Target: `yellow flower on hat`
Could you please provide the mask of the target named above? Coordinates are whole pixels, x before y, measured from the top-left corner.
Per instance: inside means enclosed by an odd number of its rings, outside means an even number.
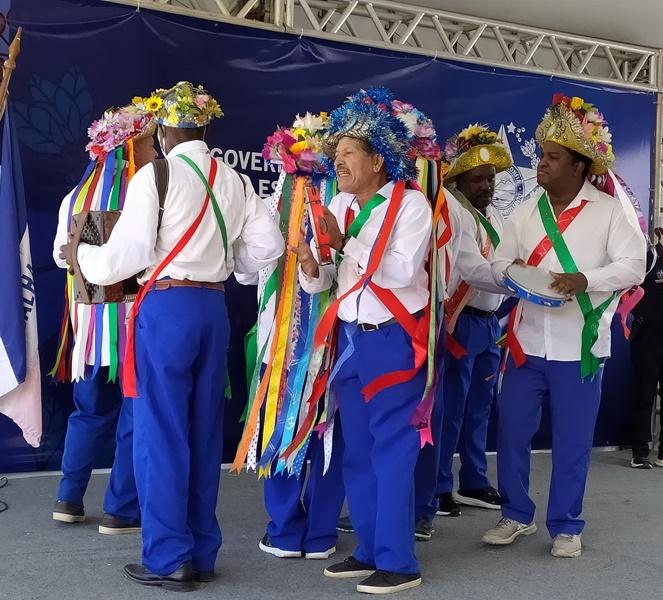
[[[584,104],[584,99],[583,99],[579,97],[572,97],[570,105],[572,110],[578,110],[582,108]]]
[[[290,147],[290,151],[294,154],[299,154],[308,148],[308,144],[306,140],[298,142],[297,142]]]
[[[160,96],[153,95],[145,100],[145,108],[150,112],[155,113],[159,111],[163,106],[163,100]]]
[[[179,119],[175,105],[172,105],[168,111],[168,115],[166,119],[166,126],[177,126]]]
[[[476,135],[485,131],[485,127],[482,126],[478,124],[471,125],[466,128],[459,133],[458,137],[468,140]]]
[[[132,104],[137,105],[141,105],[145,102],[145,98],[144,98],[140,96],[134,96],[132,99]]]

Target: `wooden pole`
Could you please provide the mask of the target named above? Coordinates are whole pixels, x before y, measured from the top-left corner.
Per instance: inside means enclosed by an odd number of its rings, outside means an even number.
[[[8,49],[8,57],[4,62],[2,70],[2,80],[0,83],[0,121],[4,115],[7,103],[9,90],[9,85],[12,74],[16,66],[16,60],[20,52],[21,46],[21,41],[22,27],[19,27],[15,36]]]

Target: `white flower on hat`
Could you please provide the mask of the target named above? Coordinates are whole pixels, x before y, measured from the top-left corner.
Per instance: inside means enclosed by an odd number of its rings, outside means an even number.
[[[293,127],[305,130],[312,134],[316,133],[316,132],[325,128],[324,118],[318,115],[314,115],[308,112],[302,117],[298,113],[295,120],[293,123]]]

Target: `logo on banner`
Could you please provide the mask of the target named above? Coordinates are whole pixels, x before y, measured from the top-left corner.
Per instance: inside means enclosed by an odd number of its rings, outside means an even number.
[[[511,122],[507,125],[500,126],[499,134],[513,159],[513,166],[508,170],[498,174],[496,180],[494,204],[504,217],[508,216],[519,204],[536,195],[539,189],[536,176],[536,171],[539,160],[536,149],[536,140],[532,137],[527,137],[525,127],[520,127]]]

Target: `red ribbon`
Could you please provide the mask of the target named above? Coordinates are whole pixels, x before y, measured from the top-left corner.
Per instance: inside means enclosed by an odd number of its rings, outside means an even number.
[[[143,300],[160,274],[189,242],[200,225],[206,213],[210,199],[209,193],[206,193],[203,205],[197,217],[181,238],[173,249],[158,266],[146,284],[142,286],[136,298],[131,311],[128,325],[126,349],[123,370],[123,389],[125,397],[134,398],[138,397],[136,381],[135,346],[135,320]],[[214,184],[218,168],[216,159],[212,158],[208,180],[210,189]]]

